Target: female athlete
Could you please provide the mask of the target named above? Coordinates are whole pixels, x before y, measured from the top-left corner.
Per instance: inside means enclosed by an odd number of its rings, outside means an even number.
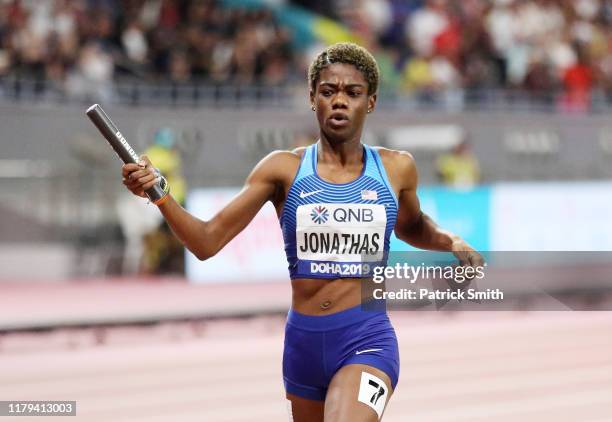
[[[363,145],[361,139],[365,118],[376,106],[379,73],[376,61],[366,49],[350,43],[339,43],[329,47],[319,54],[309,68],[310,102],[319,124],[320,138],[315,144],[290,151],[276,151],[263,158],[249,175],[241,192],[209,221],[203,221],[191,215],[168,195],[159,204],[160,210],[176,235],[201,261],[212,257],[246,227],[266,202],[271,201],[277,212],[284,238],[292,287],[292,303],[287,320],[283,361],[283,376],[292,419],[296,422],[366,422],[379,420],[396,386],[399,373],[398,344],[386,311],[366,311],[361,308],[360,276],[344,273],[346,268],[361,261],[362,254],[383,255],[388,251],[391,232],[395,231],[397,237],[418,248],[452,252],[465,264],[478,265],[483,258],[457,236],[441,229],[421,211],[417,194],[417,171],[410,153]],[[123,168],[124,183],[130,191],[139,196],[160,180],[150,160],[143,156],[140,164],[126,164]]]

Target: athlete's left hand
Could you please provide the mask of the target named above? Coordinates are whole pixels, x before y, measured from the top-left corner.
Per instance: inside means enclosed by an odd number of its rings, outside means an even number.
[[[484,259],[480,253],[474,249],[462,239],[458,238],[459,239],[454,240],[452,246],[452,252],[456,258],[460,261],[461,266],[470,267],[481,267],[485,265]]]

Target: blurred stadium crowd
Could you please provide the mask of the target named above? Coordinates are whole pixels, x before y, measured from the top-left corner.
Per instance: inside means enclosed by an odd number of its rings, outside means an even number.
[[[270,11],[263,9],[251,12],[241,9],[223,9],[214,1],[137,0],[133,1],[105,0],[101,1],[59,0],[39,1],[4,1],[0,9],[0,38],[2,42],[0,53],[0,75],[16,74],[38,80],[49,80],[77,95],[93,88],[104,91],[112,81],[126,76],[183,83],[199,78],[220,81],[230,80],[247,84],[256,81],[273,84],[282,83],[290,73],[288,66],[292,61],[293,52],[289,45],[289,33],[276,24]]]
[[[563,92],[562,97],[555,97],[569,107],[586,107],[593,93],[610,99],[612,95],[612,0],[606,0],[331,0],[295,0],[291,3],[276,1],[268,8],[227,7],[222,0],[2,0],[0,4],[0,76],[14,76],[42,82],[77,96],[91,92],[102,94],[117,80],[130,79],[183,84],[197,82],[280,85],[303,80],[311,50],[294,48],[291,29],[275,18],[274,8],[283,3],[302,7],[343,24],[359,40],[376,53],[383,75],[383,87],[392,92],[416,93],[424,95],[440,92],[514,89],[548,101],[551,92]]]
[[[612,85],[612,2],[596,0],[465,0],[461,1],[431,0],[416,2],[397,0],[363,0],[361,9],[352,9],[349,1],[339,2],[338,15],[354,29],[385,48],[392,56],[392,61],[398,73],[398,85],[405,89],[431,90],[464,88],[471,89],[519,88],[537,96],[544,96],[554,90],[562,90],[567,93],[563,100],[578,106],[588,101],[590,92],[597,90],[610,92]]]

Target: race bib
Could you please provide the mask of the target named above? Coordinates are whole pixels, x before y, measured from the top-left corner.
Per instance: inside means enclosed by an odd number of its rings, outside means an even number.
[[[385,206],[378,204],[310,204],[298,206],[297,211],[296,240],[298,260],[334,262],[362,262],[362,256],[367,254],[369,259],[376,260],[382,259],[384,251],[384,239],[387,220]]]

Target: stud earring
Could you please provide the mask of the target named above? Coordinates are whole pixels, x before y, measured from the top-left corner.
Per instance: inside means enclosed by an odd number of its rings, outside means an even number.
[[[315,106],[311,106],[312,111],[316,111],[316,110]]]

